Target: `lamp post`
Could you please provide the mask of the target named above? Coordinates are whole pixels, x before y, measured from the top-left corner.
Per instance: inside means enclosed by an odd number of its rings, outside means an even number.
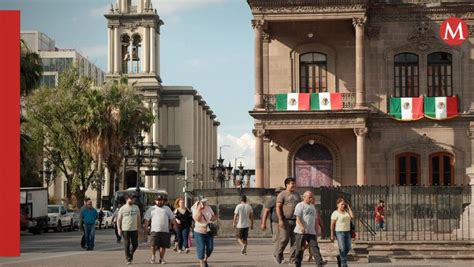
[[[188,160],[186,156],[185,159],[185,168],[184,185],[183,189],[184,193],[184,201],[186,209],[188,206],[188,200],[187,193],[188,195],[187,188],[188,182],[187,167],[188,163],[194,164],[194,161],[192,160]]]
[[[217,167],[213,164],[210,168],[211,171],[213,176],[217,176],[218,181],[220,182],[220,186],[221,188],[225,188],[225,180],[228,180],[230,175],[233,168],[230,163],[230,161],[228,166],[227,167],[223,164],[224,160],[221,155],[220,155],[218,159],[217,160]]]

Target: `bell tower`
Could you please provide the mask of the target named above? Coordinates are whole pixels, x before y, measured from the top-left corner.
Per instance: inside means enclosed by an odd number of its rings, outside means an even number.
[[[160,26],[164,24],[151,4],[151,0],[117,0],[114,7],[112,3],[109,11],[105,16],[108,22],[108,65],[107,78],[117,78],[125,74],[137,90],[150,91],[154,86],[156,90],[161,86],[159,45],[160,37]],[[150,96],[149,92],[143,92],[145,96]]]
[[[116,79],[122,76],[127,76],[129,82],[138,92],[144,96],[144,106],[151,109],[155,118],[154,122],[149,132],[142,132],[143,139],[144,144],[159,144],[158,134],[159,128],[158,117],[161,87],[160,68],[160,28],[163,22],[152,5],[151,0],[116,0],[116,4],[112,4],[107,14],[104,15],[107,20],[108,32],[108,46],[107,79]],[[158,177],[144,176],[145,180],[141,179],[145,187],[152,188],[157,188],[158,184]],[[157,169],[157,167],[148,166],[142,168],[142,170],[153,169]],[[122,181],[120,186],[122,189],[126,181]],[[113,192],[113,189],[109,189],[109,195]],[[108,179],[110,182],[110,177],[106,177],[106,185]]]

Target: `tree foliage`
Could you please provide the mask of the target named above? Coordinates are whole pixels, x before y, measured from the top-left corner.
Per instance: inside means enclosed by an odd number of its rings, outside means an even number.
[[[78,205],[82,203],[86,190],[91,186],[100,192],[103,182],[102,165],[104,161],[112,174],[117,172],[122,158],[122,149],[125,143],[132,140],[136,133],[149,128],[153,121],[153,112],[143,107],[143,97],[127,84],[127,79],[107,83],[101,88],[92,88],[92,83],[88,78],[78,77],[77,69],[73,68],[62,73],[57,88],[43,88],[32,93],[27,102],[28,126],[28,131],[36,142],[41,143],[44,151],[44,156],[51,162],[55,169],[62,173],[67,179],[67,197],[70,198],[72,193],[76,194]]]

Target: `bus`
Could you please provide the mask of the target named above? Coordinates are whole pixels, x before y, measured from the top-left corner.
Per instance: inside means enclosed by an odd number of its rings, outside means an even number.
[[[125,190],[116,191],[113,203],[113,209],[114,211],[122,205],[126,203],[126,197],[129,195],[138,195],[139,201],[136,201],[136,203],[139,207],[142,214],[145,211],[151,206],[155,205],[155,200],[158,195],[163,195],[167,200],[168,196],[167,190],[163,189],[153,189],[141,187],[139,192],[136,191],[136,187],[132,187]]]

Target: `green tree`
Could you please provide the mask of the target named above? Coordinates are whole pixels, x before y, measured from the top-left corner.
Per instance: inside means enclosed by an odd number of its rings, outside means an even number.
[[[133,87],[129,85],[126,78],[124,76],[119,80],[110,81],[104,85],[100,91],[96,91],[91,94],[89,98],[89,112],[84,116],[83,127],[81,134],[81,143],[83,143],[86,149],[98,163],[99,169],[101,169],[102,163],[105,162],[110,175],[109,190],[109,204],[114,191],[115,183],[123,157],[122,151],[126,142],[132,143],[138,132],[139,134],[142,130],[148,131],[153,122],[154,117],[151,110],[144,107],[143,102],[143,98]],[[101,192],[99,189],[99,196]]]
[[[37,146],[25,132],[23,125],[25,119],[21,113],[20,123],[21,127],[20,136],[20,187],[38,186],[42,186],[41,176],[38,170],[42,170],[41,153],[41,148]],[[21,96],[26,96],[39,86],[42,73],[42,67],[41,60],[38,54],[30,50],[24,42],[23,40],[20,40],[20,92]]]
[[[62,173],[67,181],[66,194],[69,201],[74,192],[80,206],[83,202],[84,196],[96,172],[93,165],[93,160],[91,156],[84,148],[80,142],[81,138],[82,124],[84,121],[84,114],[89,113],[89,95],[92,90],[90,80],[86,78],[78,78],[78,74],[76,68],[71,68],[60,75],[58,86],[55,88],[43,88],[36,90],[29,96],[26,104],[27,116],[26,128],[30,137],[40,144],[43,150],[43,157],[52,163],[53,169]]]

